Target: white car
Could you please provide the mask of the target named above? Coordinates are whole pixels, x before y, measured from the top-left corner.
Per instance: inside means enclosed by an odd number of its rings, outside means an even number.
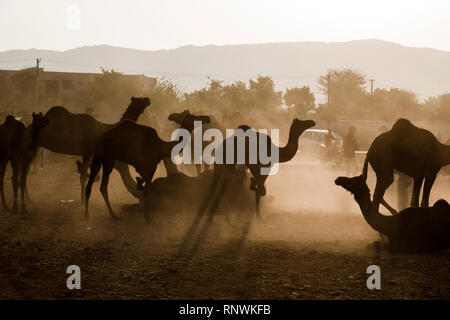
[[[325,138],[328,134],[328,130],[322,129],[308,129],[301,135],[300,142],[300,146],[299,150],[302,152],[305,152],[313,154],[325,162],[329,161],[334,160],[338,163],[340,163],[342,159],[343,145],[343,138],[337,133],[331,130],[331,133],[334,139],[334,146],[332,150],[326,150],[325,142]]]

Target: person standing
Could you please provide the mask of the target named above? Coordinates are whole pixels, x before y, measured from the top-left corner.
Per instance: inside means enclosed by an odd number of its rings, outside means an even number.
[[[345,160],[346,170],[347,176],[351,176],[355,175],[358,171],[358,166],[356,160],[356,156],[355,152],[358,150],[359,146],[356,137],[356,133],[357,129],[353,126],[349,128],[347,135],[344,138],[343,144],[344,162]]]

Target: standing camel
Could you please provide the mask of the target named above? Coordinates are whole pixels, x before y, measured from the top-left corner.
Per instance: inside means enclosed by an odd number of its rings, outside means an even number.
[[[399,253],[425,253],[443,250],[450,248],[450,205],[444,200],[437,201],[432,207],[428,208],[411,207],[404,209],[394,216],[387,216],[380,214],[376,208],[372,204],[368,187],[363,176],[359,176],[351,178],[345,177],[340,177],[335,180],[335,183],[353,194],[367,223],[375,230],[387,236],[389,240],[389,248],[392,252]]]
[[[212,122],[207,123],[203,123],[201,127],[194,129],[191,135],[191,150],[194,150],[194,136],[195,132],[201,128],[203,130],[211,129],[212,128],[220,130],[220,131],[225,138],[226,132],[224,127],[220,124],[216,118],[212,116],[208,116]],[[180,113],[174,113],[170,114],[168,119],[180,125],[181,127],[186,112],[189,113],[189,110],[185,110]],[[198,178],[201,174],[202,170],[202,164],[195,164],[197,175]],[[207,141],[202,141],[202,155],[204,148],[210,143]],[[191,152],[191,159],[194,164],[194,152]],[[207,166],[208,165],[204,164],[206,170]]]
[[[147,126],[139,125],[131,121],[122,121],[121,123],[105,133],[100,140],[94,155],[91,167],[91,171],[86,188],[85,218],[89,218],[88,204],[94,180],[98,173],[101,167],[103,167],[103,172],[100,190],[106,204],[111,217],[116,219],[117,217],[111,207],[108,195],[108,184],[110,174],[114,166],[115,162],[120,161],[134,167],[140,176],[138,180],[138,189],[143,191],[145,214],[146,223],[148,220],[148,196],[151,189],[151,183],[158,164],[162,159],[171,157],[172,149],[180,142],[176,141],[166,142],[159,137],[155,129]],[[182,128],[191,132],[194,127],[194,121],[210,122],[209,117],[205,116],[196,116],[189,113],[185,113]]]
[[[53,152],[64,154],[81,156],[83,161],[79,165],[81,192],[81,198],[84,203],[84,189],[88,176],[87,172],[90,160],[100,139],[104,133],[118,125],[123,120],[129,120],[136,122],[140,116],[151,103],[149,97],[139,98],[132,97],[129,105],[119,122],[115,124],[106,124],[99,121],[87,114],[73,114],[63,107],[59,106],[53,107],[44,115],[50,119],[50,125],[42,130],[38,136],[38,145]],[[126,187],[131,194],[139,198],[140,194],[135,187],[135,183],[130,174],[127,165],[117,162],[115,167],[119,172]]]
[[[222,165],[216,161],[214,165],[213,179],[209,191],[203,200],[198,212],[198,217],[202,216],[210,203],[209,212],[210,220],[218,207],[221,199],[225,193],[229,180],[235,169],[236,161],[232,164],[225,164],[225,160]],[[262,164],[259,158],[259,141],[264,133],[255,133],[257,140],[257,149],[256,147],[257,160],[254,165],[249,162],[250,151],[249,144],[245,142],[245,165],[250,171],[253,177],[251,178],[250,189],[255,192],[255,207],[257,217],[260,217],[260,198],[266,194],[266,190],[264,184],[268,176],[261,174],[261,168],[269,168],[275,163],[267,164]],[[287,144],[283,147],[273,146],[279,155],[278,163],[283,163],[291,160],[296,155],[298,148],[298,141],[302,133],[311,127],[315,126],[315,122],[311,120],[304,120],[294,119],[291,125]],[[233,135],[222,142],[220,147],[222,149],[223,159],[226,159],[226,151],[227,140],[232,139],[236,139],[236,135]],[[265,136],[269,150],[272,150],[272,142],[269,136]],[[244,125],[237,128],[243,130],[247,136],[247,130],[254,130],[249,127]],[[234,143],[235,148],[234,155],[236,158],[237,152],[236,143]]]
[[[26,184],[28,171],[31,163],[35,158],[37,149],[36,145],[38,132],[49,125],[49,119],[40,113],[38,114],[33,113],[33,119],[31,125],[27,127],[20,121],[16,120],[13,116],[8,116],[2,125],[0,125],[0,190],[3,206],[6,211],[10,211],[5,201],[4,188],[4,176],[8,162],[10,161],[13,173],[12,180],[14,198],[13,207],[13,212],[18,213],[18,189],[20,184],[21,194],[21,213],[28,213],[25,200],[26,192]]]
[[[362,174],[365,180],[367,177],[367,172],[369,162],[376,174],[377,180],[373,198],[373,204],[378,212],[380,202],[393,213],[397,212],[387,204],[383,198],[385,192],[394,180],[393,175],[395,170],[402,172],[414,179],[411,206],[416,208],[419,204],[420,190],[425,179],[421,204],[421,207],[428,207],[430,192],[436,178],[437,174],[443,166],[450,164],[450,146],[440,143],[437,139],[430,131],[414,126],[409,120],[403,119],[398,119],[393,126],[391,130],[380,135],[374,140],[367,153]]]

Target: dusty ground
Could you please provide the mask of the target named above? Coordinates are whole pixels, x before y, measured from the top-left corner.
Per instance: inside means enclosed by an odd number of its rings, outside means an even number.
[[[317,165],[289,166],[281,167],[279,175],[269,178],[268,193],[264,203],[262,221],[253,220],[251,213],[231,214],[232,226],[219,217],[207,228],[199,227],[191,238],[184,236],[195,216],[174,211],[155,216],[152,225],[144,225],[141,214],[123,212],[120,205],[135,202],[124,190],[116,174],[112,176],[110,198],[118,214],[126,219],[119,221],[110,220],[96,183],[93,193],[90,222],[83,221],[79,197],[79,187],[73,159],[68,157],[53,157],[52,163],[47,162],[44,171],[31,174],[29,181],[30,195],[35,202],[30,206],[31,217],[14,216],[0,211],[0,299],[9,299],[261,299],[450,299],[450,251],[427,255],[391,255],[383,250],[378,256],[370,245],[379,235],[368,227],[349,194],[333,185],[333,180],[339,174],[333,169]],[[380,264],[382,276],[382,289],[371,291],[366,288],[366,267],[372,264]],[[82,290],[67,290],[66,285],[66,267],[74,264],[80,266]],[[449,180],[441,176],[432,197],[445,196],[440,190],[448,190]],[[6,179],[6,188],[10,199],[10,183]]]

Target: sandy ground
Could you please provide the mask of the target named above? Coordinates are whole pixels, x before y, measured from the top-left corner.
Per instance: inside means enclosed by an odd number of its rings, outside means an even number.
[[[91,218],[88,222],[83,219],[78,178],[73,157],[53,156],[46,162],[45,170],[30,174],[29,182],[30,195],[34,201],[30,206],[31,215],[27,217],[0,212],[0,299],[350,299],[450,299],[450,251],[426,255],[392,255],[385,251],[377,255],[370,245],[380,237],[365,222],[350,195],[332,183],[339,172],[335,168],[307,163],[281,167],[279,174],[268,179],[268,195],[264,200],[262,221],[254,220],[252,212],[235,212],[230,214],[231,225],[219,215],[211,225],[201,224],[189,238],[185,236],[194,219],[193,214],[172,210],[156,215],[150,225],[145,225],[142,214],[121,211],[121,205],[135,201],[127,194],[116,173],[112,174],[110,197],[115,211],[125,219],[118,221],[111,220],[98,190],[99,184],[95,183],[91,206]],[[368,290],[366,286],[366,267],[374,263],[381,267],[381,290]],[[66,286],[66,270],[69,265],[78,265],[81,269],[81,290],[68,290]],[[432,195],[433,200],[446,195],[450,181],[444,177],[439,177]],[[8,200],[12,198],[8,172],[6,186]],[[395,203],[393,195],[387,197]]]

